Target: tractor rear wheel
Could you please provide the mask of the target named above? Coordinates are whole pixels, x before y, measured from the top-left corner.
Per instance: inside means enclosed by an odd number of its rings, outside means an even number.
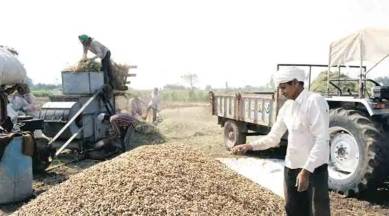
[[[330,137],[330,152],[329,175],[329,187],[338,192],[348,195],[359,192],[368,188],[374,188],[385,175],[384,171],[385,167],[384,158],[386,156],[383,139],[383,134],[373,122],[358,111],[338,108],[330,111],[330,125],[329,129]]]

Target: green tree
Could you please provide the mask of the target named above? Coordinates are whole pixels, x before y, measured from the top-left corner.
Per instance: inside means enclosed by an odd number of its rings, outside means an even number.
[[[198,81],[198,75],[193,73],[188,73],[181,76],[181,77],[184,81],[186,83],[190,85],[188,86],[192,89],[194,89],[195,86]]]
[[[312,83],[311,86],[311,90],[316,92],[325,93],[327,92],[327,71],[322,71],[318,76]],[[337,81],[333,81],[333,83],[339,87],[342,91],[343,94],[346,94],[348,92],[357,93],[358,91],[358,82],[356,81],[343,81],[339,82]],[[334,72],[329,73],[330,80],[347,80],[351,79],[350,77],[342,73]],[[337,89],[334,86],[330,85],[329,87],[330,93],[337,93]]]
[[[186,89],[185,86],[181,85],[173,84],[168,84],[164,86],[163,89],[168,90],[182,90]]]
[[[189,97],[192,101],[193,97],[194,99],[195,97],[194,93],[195,85],[198,81],[198,75],[193,73],[187,73],[189,74],[185,74],[180,77],[185,81],[185,82],[189,84],[190,88],[189,95]]]

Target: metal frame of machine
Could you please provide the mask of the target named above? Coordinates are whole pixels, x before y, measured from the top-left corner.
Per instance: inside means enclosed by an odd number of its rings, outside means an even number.
[[[97,120],[97,115],[103,113],[114,114],[116,111],[115,101],[117,96],[122,96],[126,92],[114,90],[108,85],[104,84],[104,77],[103,72],[81,72],[77,73],[69,72],[62,72],[62,77],[63,95],[55,96],[50,98],[50,102],[45,103],[42,107],[38,117],[44,121],[44,127],[43,131],[47,136],[52,137],[48,142],[46,146],[52,150],[52,157],[56,157],[67,148],[76,150],[83,159],[87,153],[95,150],[95,143],[109,135],[109,125]]]

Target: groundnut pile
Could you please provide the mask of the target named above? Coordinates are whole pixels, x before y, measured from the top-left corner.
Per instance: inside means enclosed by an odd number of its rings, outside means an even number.
[[[162,144],[164,145],[144,146],[122,155],[112,160],[101,163],[73,176],[68,180],[52,188],[21,208],[16,214],[21,215],[281,215],[283,210],[283,200],[246,179],[229,170],[221,164],[188,147],[180,145]]]

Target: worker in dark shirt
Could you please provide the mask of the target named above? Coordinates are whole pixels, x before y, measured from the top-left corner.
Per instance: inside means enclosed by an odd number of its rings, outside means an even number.
[[[111,116],[109,114],[105,113],[100,113],[97,117],[97,119],[103,122],[107,122],[109,121],[112,127],[113,131],[112,139],[119,139],[121,144],[121,147],[123,152],[127,150],[128,150],[128,146],[130,145],[130,140],[126,139],[126,135],[133,132],[135,128],[139,121],[138,120],[127,113],[118,113]]]

